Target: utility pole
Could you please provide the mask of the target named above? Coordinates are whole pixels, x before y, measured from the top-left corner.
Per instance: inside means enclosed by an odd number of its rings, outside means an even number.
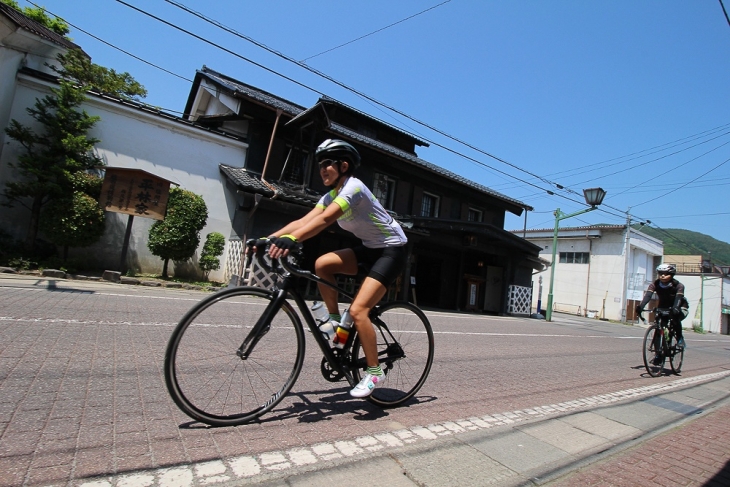
[[[622,321],[627,323],[627,298],[629,282],[629,265],[631,221],[630,208],[629,206],[626,213],[627,217],[626,222],[626,229],[624,249],[624,273],[621,303],[622,308],[621,313]]]

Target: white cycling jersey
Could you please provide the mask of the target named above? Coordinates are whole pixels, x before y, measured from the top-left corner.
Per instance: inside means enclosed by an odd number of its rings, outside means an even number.
[[[339,226],[362,240],[364,246],[370,248],[380,248],[406,245],[407,239],[400,225],[382,206],[363,182],[354,177],[349,177],[339,191],[333,190],[324,195],[318,202],[316,206],[323,209],[333,203],[337,204],[344,213],[338,220]]]

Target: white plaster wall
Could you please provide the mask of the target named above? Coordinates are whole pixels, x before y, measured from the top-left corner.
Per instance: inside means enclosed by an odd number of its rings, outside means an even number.
[[[685,294],[690,304],[689,315],[683,322],[683,327],[688,328],[702,324],[704,331],[714,333],[721,333],[722,313],[723,278],[719,276],[705,276],[703,280],[700,275],[677,275],[676,278],[685,285]],[[704,310],[700,305],[701,298],[704,302]]]
[[[215,231],[230,239],[232,230],[231,224],[236,207],[235,196],[225,190],[223,178],[219,171],[219,164],[243,167],[246,158],[247,144],[151,114],[143,113],[112,101],[90,98],[83,107],[90,115],[99,115],[101,119],[90,132],[90,136],[100,139],[96,146],[97,152],[108,166],[141,169],[171,181],[203,197],[208,208],[208,223],[201,233],[201,248],[208,233]],[[128,219],[127,215],[107,213],[107,231],[101,242],[87,249],[73,250],[72,254],[93,258],[108,268],[118,269],[124,232]],[[163,261],[150,253],[146,246],[148,231],[154,220],[135,216],[133,223],[128,256],[131,268],[144,273],[160,273]],[[31,126],[36,122],[25,113],[25,107],[32,105],[36,97],[45,95],[46,86],[31,78],[21,78],[11,112],[11,117]],[[0,208],[0,222],[19,239],[25,234],[24,222],[28,214],[19,208],[13,211]],[[3,152],[0,167],[7,168],[7,161],[16,156],[20,145],[12,143],[12,148]],[[221,270],[210,274],[210,279],[222,280],[227,248],[221,258]],[[13,174],[8,171],[0,172],[0,184]],[[192,267],[186,266],[186,272],[194,272]]]
[[[588,233],[584,230],[569,230],[559,232],[556,257],[562,252],[591,252],[590,264],[567,264],[558,262],[555,269],[553,299],[557,310],[574,312],[579,307],[584,315],[586,310],[595,312],[597,316],[613,320],[623,320],[623,289],[628,281],[625,276],[626,263],[624,258],[625,236],[623,229],[602,229],[598,232],[588,232],[594,237],[600,233],[600,238],[579,237]],[[653,256],[662,254],[662,245],[655,240],[632,232],[631,241],[632,245],[629,257],[629,274],[644,273],[653,266]],[[533,308],[537,309],[538,299],[541,299],[541,308],[546,309],[548,298],[550,274],[550,267],[546,271],[533,275]],[[547,236],[550,232],[546,232],[539,238],[527,238],[541,248],[540,256],[548,261],[552,260],[552,236]],[[646,282],[643,276],[639,284],[639,300],[643,293]],[[542,294],[540,295],[539,277],[542,277]]]

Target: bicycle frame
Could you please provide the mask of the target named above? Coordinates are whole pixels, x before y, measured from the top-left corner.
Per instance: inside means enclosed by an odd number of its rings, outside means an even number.
[[[664,308],[655,308],[653,311],[655,315],[653,327],[655,327],[661,332],[653,337],[653,344],[655,352],[671,359],[677,353],[676,345],[669,346],[670,339],[675,336],[672,320],[672,315],[670,309]],[[640,313],[639,317],[643,323],[647,323],[644,318]]]
[[[293,276],[301,277],[329,286],[345,296],[352,302],[354,295],[342,289],[338,286],[310,272],[293,268],[285,258],[277,260],[285,272],[268,265],[262,257],[263,250],[253,253],[249,247],[246,257],[248,261],[252,255],[263,268],[270,272],[274,272],[282,276],[281,284],[274,287],[272,292],[274,296],[249,334],[236,352],[242,360],[246,360],[260,339],[265,335],[274,316],[281,307],[284,301],[290,298],[294,301],[330,367],[346,377],[349,383],[354,386],[355,384],[346,362],[340,359],[333,348],[329,344],[322,335],[316,322],[304,299],[294,286]],[[343,350],[349,350],[353,342],[355,333],[351,333]]]

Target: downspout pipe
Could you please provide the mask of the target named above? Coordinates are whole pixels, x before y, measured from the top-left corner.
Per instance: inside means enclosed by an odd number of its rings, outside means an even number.
[[[272,132],[269,144],[265,161],[261,176],[261,181],[270,189],[274,192],[274,196],[270,199],[276,199],[279,193],[277,189],[272,185],[265,180],[265,175],[268,164],[270,157],[276,133],[281,116],[283,112],[281,109],[277,109],[276,114],[276,118]]]

